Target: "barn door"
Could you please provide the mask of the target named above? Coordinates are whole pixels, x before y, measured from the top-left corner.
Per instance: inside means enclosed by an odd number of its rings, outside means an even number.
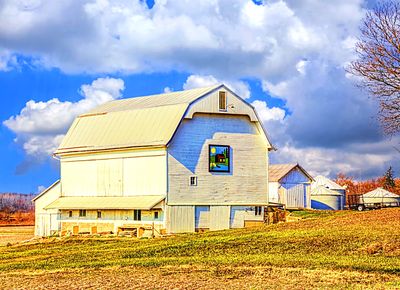
[[[286,191],[286,206],[289,208],[302,208],[306,207],[305,202],[305,188],[303,184],[287,184],[285,185]]]
[[[210,219],[209,221],[210,213],[210,207],[208,206],[196,206],[195,209],[195,229],[209,229],[210,227]]]

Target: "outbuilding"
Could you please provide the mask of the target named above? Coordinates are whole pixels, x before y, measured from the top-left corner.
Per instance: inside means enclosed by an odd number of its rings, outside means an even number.
[[[312,176],[302,167],[298,164],[270,164],[269,169],[269,200],[270,204],[281,204],[290,209],[294,209],[311,208],[311,197],[310,195],[311,189],[310,185],[313,180]]]
[[[312,184],[312,190],[314,190],[319,187],[321,186],[326,188],[332,191],[339,193],[340,195],[341,196],[337,195],[336,194],[334,198],[332,194],[330,194],[331,198],[336,199],[334,200],[338,199],[339,205],[335,209],[339,210],[343,210],[345,208],[346,202],[346,187],[344,187],[338,184],[332,180],[324,176],[320,175],[319,175],[314,178],[314,182]],[[315,203],[316,206],[319,203]],[[317,196],[319,195],[315,195],[313,196]],[[315,209],[319,209],[321,208],[317,208]],[[327,198],[326,195],[325,198]]]
[[[328,189],[324,186],[320,185],[316,187],[311,191],[311,205],[312,209],[325,210],[339,210],[343,209],[342,202],[342,194],[336,191]]]

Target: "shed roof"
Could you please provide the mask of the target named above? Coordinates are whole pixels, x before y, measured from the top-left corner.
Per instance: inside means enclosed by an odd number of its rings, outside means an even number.
[[[313,179],[311,175],[307,173],[307,171],[302,168],[299,164],[270,164],[269,167],[269,181],[272,182],[277,182],[281,180],[284,177],[291,171],[296,168],[297,168],[301,171],[312,181]]]
[[[338,192],[333,190],[331,190],[322,185],[319,185],[311,191],[311,195],[314,196],[328,195],[331,196],[340,196],[343,195]]]
[[[50,209],[54,208],[59,209],[138,209],[149,210],[153,208],[163,200],[166,198],[162,195],[139,195],[141,196],[119,197],[97,197],[89,196],[81,197],[77,196],[71,197],[61,197],[56,200],[47,206],[46,205],[46,209]]]
[[[168,145],[185,114],[189,106],[198,99],[209,94],[222,87],[226,88],[223,84],[207,87],[170,93],[125,99],[112,101],[99,106],[88,112],[77,117],[70,128],[59,147],[54,154],[91,151],[111,149],[137,147],[162,146]]]
[[[51,185],[36,196],[31,200],[34,201],[35,201],[42,196],[51,189],[60,183],[60,180],[58,180]]]
[[[400,196],[391,192],[388,191],[380,187],[376,189],[366,193],[362,195],[363,197],[374,198],[400,198]]]
[[[320,175],[319,175],[314,178],[315,180],[314,184],[313,182],[313,187],[316,187],[321,185],[328,188],[332,190],[345,190],[346,188],[340,185],[328,178],[324,176]]]

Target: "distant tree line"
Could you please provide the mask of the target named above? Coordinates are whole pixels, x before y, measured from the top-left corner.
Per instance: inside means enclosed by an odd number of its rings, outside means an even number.
[[[7,193],[0,193],[0,211],[4,213],[8,213],[11,214],[18,212],[29,212],[34,210],[34,204],[31,200],[36,196],[33,194],[29,194]]]
[[[346,192],[349,195],[357,195],[366,193],[375,189],[381,187],[393,193],[400,195],[400,178],[395,178],[394,173],[392,167],[389,167],[383,176],[373,179],[366,180],[362,181],[358,181],[353,178],[355,177],[348,176],[342,173],[338,174],[335,182],[342,186],[346,186],[347,189]]]

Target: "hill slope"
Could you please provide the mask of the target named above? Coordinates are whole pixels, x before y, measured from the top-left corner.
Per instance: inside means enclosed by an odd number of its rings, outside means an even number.
[[[115,285],[146,288],[171,287],[189,288],[198,287],[221,289],[242,287],[261,288],[348,287],[400,287],[400,209],[387,209],[378,211],[362,212],[338,212],[304,220],[299,222],[267,226],[255,229],[246,229],[183,235],[161,239],[141,240],[126,238],[74,238],[41,243],[0,248],[0,284],[26,287],[32,284],[51,287],[76,286],[83,282],[86,286],[113,288]]]

